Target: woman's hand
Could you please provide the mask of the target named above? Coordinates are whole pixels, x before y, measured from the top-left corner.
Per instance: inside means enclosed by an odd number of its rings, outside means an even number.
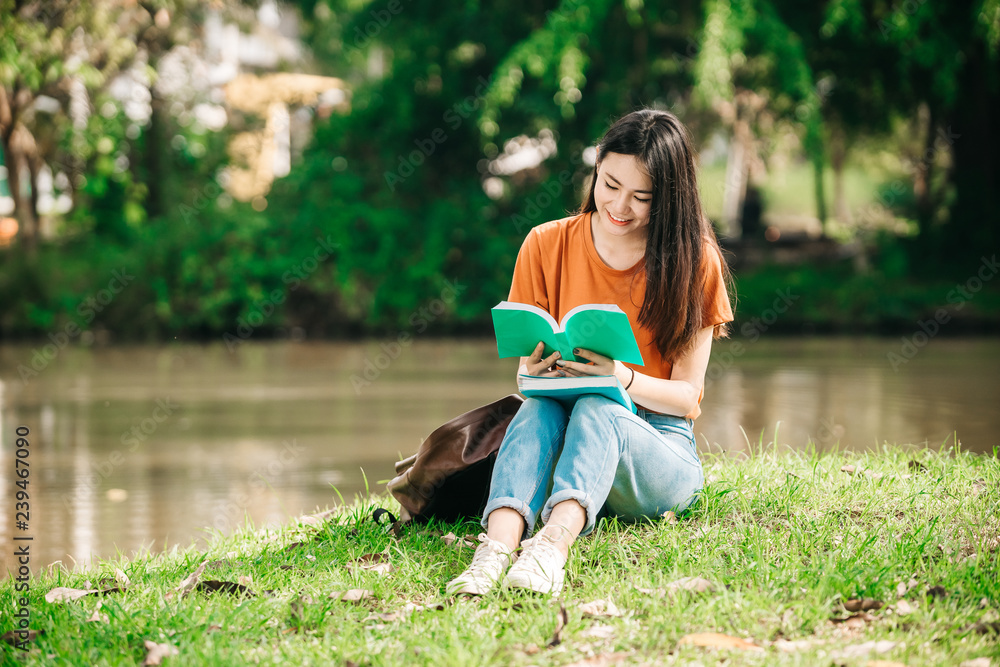
[[[567,375],[556,366],[561,355],[557,350],[551,355],[543,359],[542,356],[545,347],[544,342],[539,341],[532,354],[528,357],[522,358],[521,372],[527,375],[546,377],[559,377]]]
[[[586,359],[591,363],[585,363],[562,360],[555,361],[558,368],[565,372],[566,376],[576,377],[588,375],[614,375],[616,370],[616,362],[610,358],[586,349],[576,348],[573,352],[578,357]]]

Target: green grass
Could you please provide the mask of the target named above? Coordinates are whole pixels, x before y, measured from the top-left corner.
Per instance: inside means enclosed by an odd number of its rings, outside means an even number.
[[[761,450],[745,459],[706,454],[707,489],[695,511],[681,522],[628,525],[606,522],[574,547],[561,600],[504,593],[453,602],[443,596],[443,585],[467,565],[473,550],[444,544],[442,531],[475,536],[478,523],[410,526],[397,539],[369,519],[373,506],[396,507],[387,497],[375,497],[342,509],[319,527],[295,523],[279,531],[253,530],[216,538],[207,551],[187,550],[100,564],[95,570],[46,574],[30,583],[31,628],[44,631],[24,653],[2,644],[4,664],[137,665],[145,659],[144,640],[173,644],[180,652],[163,664],[564,665],[614,653],[621,663],[595,660],[587,664],[637,664],[864,665],[871,659],[910,665],[955,665],[981,656],[1000,661],[998,555],[1000,548],[1000,469],[996,457],[886,446],[881,452],[860,454]],[[219,561],[202,578],[231,581],[250,576],[253,598],[197,592],[167,601],[166,594],[205,561]],[[52,605],[43,598],[55,586],[82,587],[113,575],[118,567],[132,580],[125,592]],[[754,651],[694,646],[680,640],[687,634],[711,632],[746,638],[764,650]],[[651,594],[637,590],[662,588],[682,577],[702,577],[716,584],[714,592]],[[386,552],[394,570],[387,575],[348,567],[363,554]],[[13,627],[13,581],[0,583],[1,633]],[[871,597],[884,605],[844,623],[843,600]],[[585,617],[580,604],[609,598],[623,615],[605,618]],[[886,653],[844,658],[839,652],[877,639],[895,643]],[[329,593],[354,588],[370,589],[375,596],[358,604],[331,599]],[[557,645],[550,646],[561,605],[569,618]],[[391,619],[408,603],[444,606]],[[917,583],[901,598],[912,608],[903,614],[896,587],[912,579]],[[100,604],[109,622],[86,622]],[[846,463],[883,476],[841,472]]]

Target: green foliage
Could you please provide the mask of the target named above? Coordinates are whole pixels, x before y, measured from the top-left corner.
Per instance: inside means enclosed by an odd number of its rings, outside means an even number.
[[[641,105],[673,109],[704,139],[731,122],[722,109],[742,90],[765,96],[775,126],[754,128],[763,142],[777,141],[790,130],[799,136],[812,174],[810,188],[797,176],[785,186],[784,213],[824,212],[828,145],[835,130],[860,146],[859,138],[885,137],[925,104],[932,132],[948,123],[968,87],[957,84],[973,64],[996,63],[996,0],[982,0],[971,12],[946,3],[881,3],[868,0],[831,0],[807,10],[788,0],[748,0],[689,4],[566,0],[467,3],[463,10],[444,12],[417,4],[354,0],[299,0],[303,38],[314,59],[309,68],[347,80],[353,91],[350,113],[315,119],[315,137],[294,160],[291,174],[275,183],[262,212],[233,201],[218,188],[229,136],[179,124],[156,99],[151,125],[137,134],[105,88],[115,73],[134,65],[140,44],[150,55],[148,71],[170,46],[195,39],[205,8],[184,0],[143,5],[63,2],[27,5],[3,0],[5,12],[16,18],[0,27],[0,80],[9,99],[16,85],[38,94],[58,94],[72,70],[80,75],[98,112],[76,129],[66,111],[27,118],[46,155],[71,169],[76,205],[55,245],[43,246],[32,260],[10,252],[0,273],[0,334],[41,335],[73,317],[73,309],[125,256],[143,275],[91,323],[131,338],[220,335],[269,310],[253,335],[272,335],[300,325],[317,334],[385,333],[409,327],[413,315],[456,283],[464,289],[430,325],[439,333],[488,329],[488,308],[506,296],[516,253],[529,227],[578,209],[588,172],[580,157],[615,117]],[[858,274],[853,267],[806,267],[783,274],[811,285],[824,299],[814,314],[823,325],[874,327],[885,318],[908,317],[933,303],[936,275],[960,272],[972,251],[961,246],[962,229],[988,249],[999,217],[983,214],[996,199],[984,173],[968,175],[992,153],[961,158],[987,135],[959,128],[953,170],[935,158],[927,171],[933,201],[921,200],[910,175],[891,193],[888,217],[915,220],[920,240],[873,249],[872,274]],[[511,174],[491,172],[490,165],[515,139],[553,137],[558,150],[536,167]],[[71,27],[96,35],[81,62],[67,57]],[[306,275],[302,271],[319,238],[335,250]],[[768,268],[742,279],[753,307],[755,285],[787,270]],[[905,278],[926,271],[925,298],[911,297]],[[867,191],[847,196],[856,207],[886,173],[863,176]],[[948,268],[930,242],[949,241]],[[987,90],[996,91],[996,74],[982,77]],[[773,202],[780,186],[763,187]],[[948,221],[948,210],[966,212]]]

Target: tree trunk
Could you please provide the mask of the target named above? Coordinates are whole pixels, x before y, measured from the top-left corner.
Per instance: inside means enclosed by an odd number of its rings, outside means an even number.
[[[944,253],[960,267],[960,275],[975,275],[982,256],[989,258],[1000,251],[1000,136],[996,126],[996,119],[1000,113],[1000,83],[997,71],[989,64],[989,58],[982,43],[978,41],[966,51],[966,66],[960,75],[957,98],[947,123],[938,135],[945,144],[950,144],[953,158],[952,181],[955,188],[955,198],[950,211],[950,221],[940,234],[927,234],[928,250],[940,256]]]
[[[726,235],[731,238],[740,238],[742,234],[740,222],[740,206],[743,200],[746,189],[747,173],[747,145],[749,138],[749,128],[746,120],[738,117],[734,123],[732,136],[729,147],[725,179],[723,187],[722,218]]]
[[[25,139],[24,134],[28,132],[23,126],[17,125],[4,146],[5,158],[8,169],[8,182],[15,207],[14,216],[18,223],[18,233],[16,238],[29,254],[34,254],[37,238],[37,221],[32,203],[33,190],[30,178],[29,158],[25,151]]]
[[[852,217],[846,202],[844,191],[843,172],[847,150],[845,133],[841,126],[835,125],[831,135],[831,151],[830,160],[833,173],[833,202],[834,216],[840,224],[848,225],[852,222]]]
[[[917,212],[918,228],[921,235],[928,232],[933,214],[934,203],[931,190],[934,164],[935,160],[935,142],[937,135],[937,116],[932,105],[924,104],[919,115],[922,121],[921,128],[924,136],[923,151],[916,158],[914,162],[914,193]]]

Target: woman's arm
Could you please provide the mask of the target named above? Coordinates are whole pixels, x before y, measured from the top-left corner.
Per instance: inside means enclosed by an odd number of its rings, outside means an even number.
[[[704,380],[710,355],[714,327],[706,327],[698,332],[694,343],[688,352],[674,362],[669,381],[636,372],[629,393],[635,402],[649,409],[668,414],[679,416],[685,416],[696,410],[704,385]],[[620,363],[616,363],[617,376],[627,383],[632,371]]]
[[[703,386],[711,349],[713,327],[706,327],[698,332],[694,343],[688,351],[673,363],[670,380],[653,377],[636,371],[632,379],[632,370],[621,363],[585,350],[579,350],[578,355],[593,360],[593,365],[559,360],[555,363],[569,374],[616,375],[624,386],[629,385],[628,393],[636,403],[646,408],[667,414],[685,416],[696,410]]]

